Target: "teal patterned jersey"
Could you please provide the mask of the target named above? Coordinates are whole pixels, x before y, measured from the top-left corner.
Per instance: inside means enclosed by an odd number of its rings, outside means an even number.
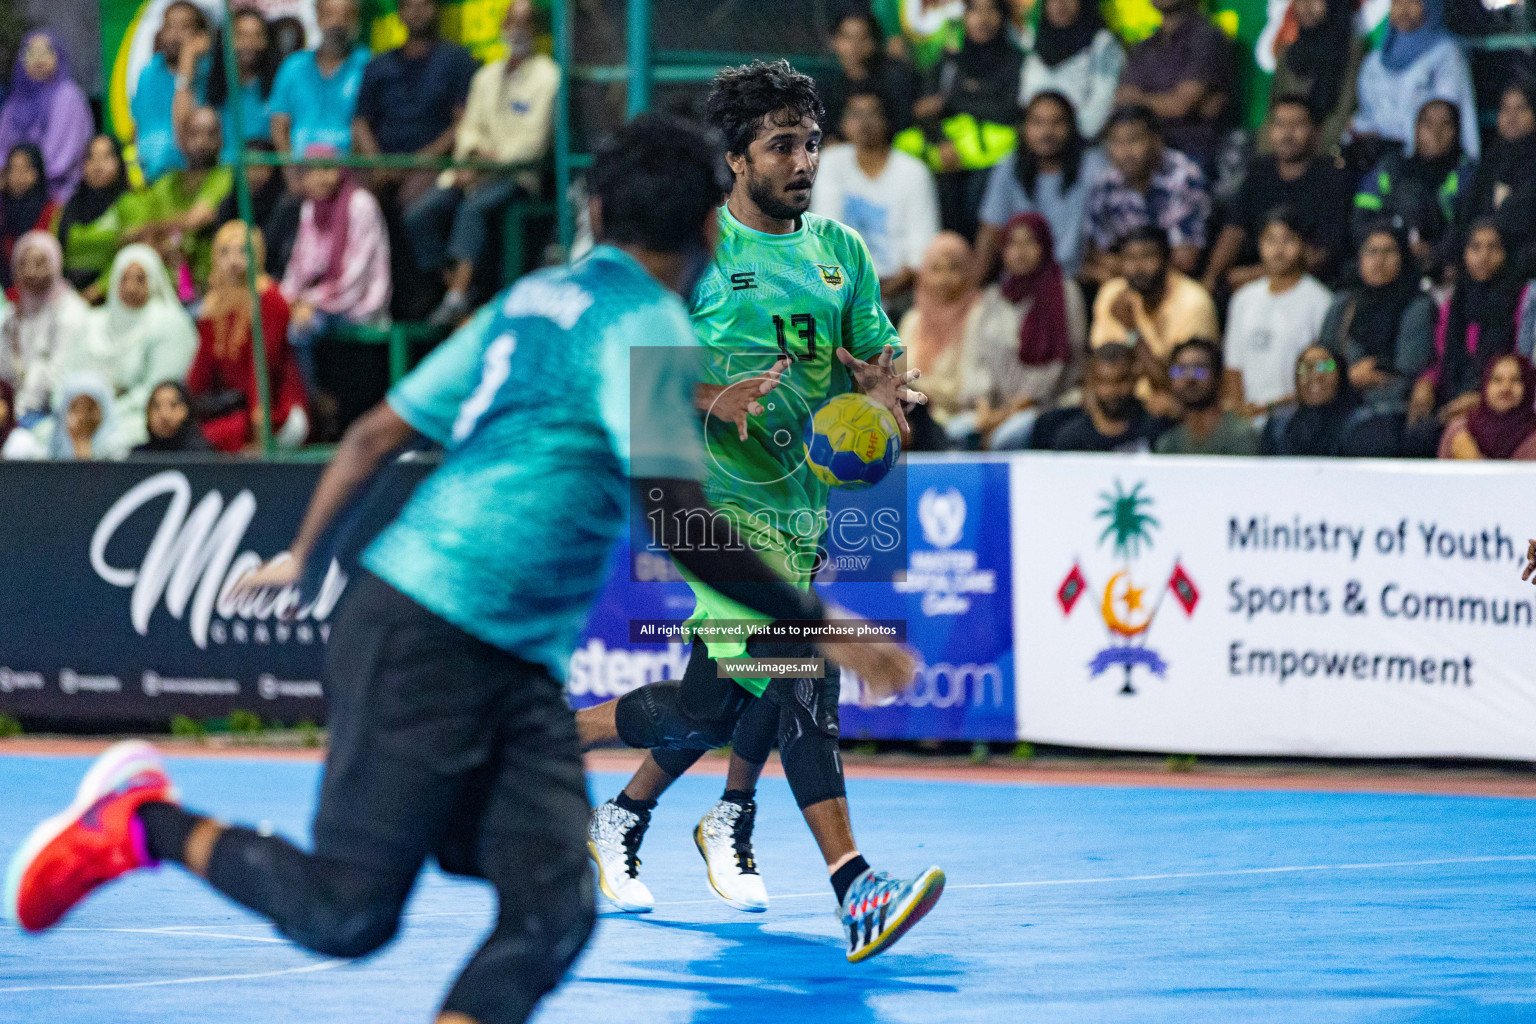
[[[447,447],[442,466],[419,486],[397,518],[363,553],[364,566],[435,614],[496,647],[547,667],[561,680],[627,514],[627,476],[705,479],[704,449],[692,395],[700,374],[700,351],[682,301],[620,250],[602,245],[575,265],[532,274],[501,294],[391,391],[387,402],[409,425]]]

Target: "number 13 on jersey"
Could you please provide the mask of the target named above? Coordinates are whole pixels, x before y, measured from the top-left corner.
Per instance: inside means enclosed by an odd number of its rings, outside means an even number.
[[[778,315],[773,315],[773,321],[777,334],[777,342],[781,355],[786,358],[796,358],[801,361],[814,361],[817,353],[816,321],[812,314],[798,313],[790,315],[787,325],[784,318]],[[790,346],[790,337],[792,333],[804,346],[804,352],[792,352]]]

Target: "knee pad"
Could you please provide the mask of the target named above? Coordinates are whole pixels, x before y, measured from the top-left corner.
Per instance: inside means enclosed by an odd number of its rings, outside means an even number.
[[[704,750],[716,748],[729,742],[738,717],[751,696],[730,681],[724,680],[740,695],[725,694],[726,699],[706,701],[690,700],[685,696],[686,684],[656,683],[641,687],[620,698],[615,709],[615,725],[620,737],[628,746],[648,749],[665,748],[688,750]]]
[[[782,766],[801,810],[829,799],[845,797],[846,791],[838,741],[840,733],[838,707],[840,681],[834,669],[826,679],[775,680],[767,693],[780,710],[778,739]]]

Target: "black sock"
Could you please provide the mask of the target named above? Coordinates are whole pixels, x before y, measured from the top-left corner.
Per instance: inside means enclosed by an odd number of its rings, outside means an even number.
[[[722,800],[743,804],[754,799],[756,791],[752,790],[733,789],[727,788],[723,794]]]
[[[155,860],[183,863],[186,842],[192,831],[201,818],[173,804],[162,802],[149,802],[140,806],[136,813],[139,821],[143,827],[148,851]]]
[[[832,874],[831,881],[839,906],[843,904],[848,890],[854,881],[870,867],[866,860],[860,855],[856,854],[853,858],[844,864]]]
[[[614,803],[620,808],[645,818],[657,805],[657,801],[653,800],[647,801],[636,800],[628,796],[625,792],[621,791],[614,799]]]

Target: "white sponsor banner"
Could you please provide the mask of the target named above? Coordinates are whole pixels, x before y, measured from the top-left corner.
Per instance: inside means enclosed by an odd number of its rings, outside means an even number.
[[[1022,739],[1099,748],[1205,753],[1355,756],[1458,756],[1536,760],[1536,590],[1519,579],[1528,537],[1536,536],[1536,471],[1517,464],[1041,455],[1012,461],[1011,494],[1017,714]]]

